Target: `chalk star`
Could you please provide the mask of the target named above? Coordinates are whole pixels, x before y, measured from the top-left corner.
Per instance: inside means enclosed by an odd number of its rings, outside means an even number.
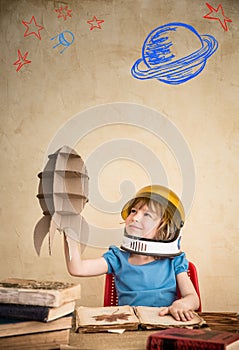
[[[58,18],[63,18],[65,21],[67,18],[68,17],[72,17],[71,12],[73,11],[69,9],[68,8],[67,4],[65,7],[61,7],[57,9],[54,9],[56,10],[54,11],[59,13],[57,17]]]
[[[32,34],[33,34],[38,38],[41,40],[40,30],[44,29],[44,27],[40,25],[37,24],[34,16],[33,15],[30,21],[31,22],[22,21],[22,23],[27,29],[24,34],[24,37],[28,36]],[[32,26],[32,30],[31,28]],[[32,23],[33,22],[35,23]],[[38,28],[40,29],[37,29]]]
[[[23,66],[23,65],[31,63],[31,61],[26,59],[26,58],[28,54],[28,52],[25,53],[23,57],[20,50],[18,50],[18,60],[13,63],[13,65],[18,65],[17,70],[16,68],[17,73]]]
[[[210,11],[207,15],[203,16],[205,18],[214,20],[218,20],[225,31],[228,31],[227,23],[225,22],[231,22],[233,21],[229,18],[225,16],[224,11],[221,4],[216,8],[218,9],[213,8],[209,3],[206,3],[206,4]],[[216,14],[214,18],[214,16],[209,16],[214,12],[214,10],[217,15],[216,17]],[[221,13],[219,11],[220,9]]]
[[[102,29],[100,25],[100,24],[104,22],[104,20],[98,20],[96,16],[94,16],[92,20],[88,20],[87,23],[91,25],[91,26],[90,30],[94,30],[92,29],[97,28]]]

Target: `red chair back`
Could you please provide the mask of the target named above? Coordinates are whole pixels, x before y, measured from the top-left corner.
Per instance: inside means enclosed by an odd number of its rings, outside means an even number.
[[[116,291],[115,286],[114,276],[111,274],[106,274],[105,280],[104,301],[104,306],[114,306],[118,305],[118,299]],[[200,305],[197,311],[199,312],[202,311],[200,292],[198,278],[197,270],[195,265],[191,262],[189,262],[189,265],[187,273],[191,280],[198,295],[200,303]],[[180,298],[181,297],[179,291],[178,294],[178,298]]]

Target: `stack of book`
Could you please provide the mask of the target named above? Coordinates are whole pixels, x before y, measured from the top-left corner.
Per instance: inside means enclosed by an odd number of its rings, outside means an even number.
[[[13,350],[39,349],[43,350],[60,348],[60,345],[65,345],[69,344],[70,331],[72,327],[72,320],[75,308],[76,300],[80,299],[81,288],[79,284],[51,281],[39,281],[13,278],[0,281],[0,349]]]

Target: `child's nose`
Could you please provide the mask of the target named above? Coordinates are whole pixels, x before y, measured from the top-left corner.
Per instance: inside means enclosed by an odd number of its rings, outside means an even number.
[[[140,211],[137,211],[133,217],[133,220],[136,221],[140,221],[141,220],[143,215],[142,212],[143,211],[138,210]]]

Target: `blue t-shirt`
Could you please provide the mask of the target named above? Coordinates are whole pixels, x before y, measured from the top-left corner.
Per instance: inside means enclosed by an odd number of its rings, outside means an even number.
[[[143,265],[133,265],[128,262],[128,259],[131,253],[122,250],[115,246],[111,246],[107,252],[103,256],[108,264],[108,273],[112,273],[115,278],[115,284],[118,297],[118,301],[119,305],[144,306],[169,306],[177,298],[176,283],[176,275],[182,272],[186,272],[188,268],[188,261],[185,256],[185,253],[181,253],[180,255],[173,258],[164,258],[152,261]]]

